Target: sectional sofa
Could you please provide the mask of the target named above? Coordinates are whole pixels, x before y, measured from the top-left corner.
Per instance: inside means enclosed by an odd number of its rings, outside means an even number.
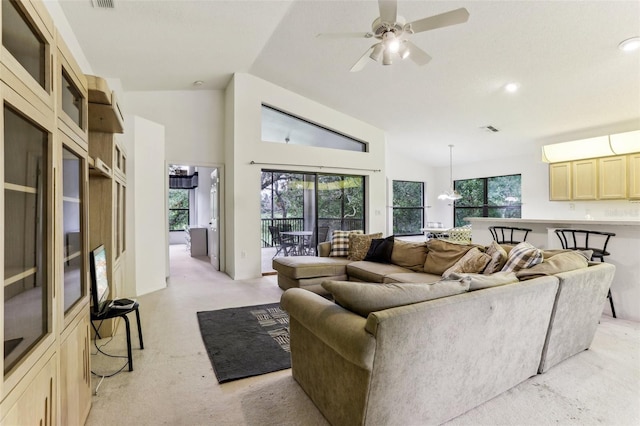
[[[290,314],[292,375],[328,420],[335,425],[374,425],[439,424],[455,417],[588,348],[592,341],[615,270],[611,264],[584,262],[583,267],[558,273],[557,253],[547,253],[546,261],[521,271],[519,278],[512,273],[481,274],[452,272],[447,280],[435,274],[394,264],[369,265],[360,260],[284,258],[273,263],[286,278],[279,284],[287,288],[280,303]]]

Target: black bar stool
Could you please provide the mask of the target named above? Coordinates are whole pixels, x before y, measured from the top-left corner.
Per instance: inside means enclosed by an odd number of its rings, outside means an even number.
[[[127,351],[128,359],[129,371],[133,371],[133,362],[131,340],[130,323],[127,314],[135,312],[136,317],[140,349],[144,349],[143,339],[139,311],[139,303],[135,302],[131,308],[123,309],[109,307],[101,314],[96,314],[91,311],[91,323],[97,338],[101,338],[99,333],[99,329],[102,321],[117,317],[123,318],[125,322],[126,330]],[[97,328],[93,321],[100,321],[100,324]]]
[[[563,249],[584,250],[593,250],[591,260],[597,259],[601,262],[604,262],[604,257],[611,254],[606,251],[609,239],[617,234],[614,233],[597,231],[574,229],[556,229],[555,232],[560,240]],[[617,318],[615,311],[614,304],[611,294],[610,288],[607,295],[609,300],[613,318]],[[590,237],[594,237],[589,242]]]
[[[502,244],[517,244],[526,240],[528,234],[533,229],[516,227],[500,226],[490,226],[489,229],[493,238],[497,243]]]

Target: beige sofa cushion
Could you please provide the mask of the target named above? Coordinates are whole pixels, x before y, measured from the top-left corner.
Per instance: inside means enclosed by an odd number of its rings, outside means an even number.
[[[488,274],[466,273],[462,274],[454,273],[449,276],[449,279],[459,279],[466,277],[470,279],[470,286],[469,291],[471,291],[500,286],[519,282],[518,278],[514,272],[495,272],[497,273],[486,275]]]
[[[420,272],[406,272],[404,273],[395,273],[387,275],[383,278],[383,283],[430,283],[442,280],[442,276]]]
[[[367,261],[351,262],[347,267],[347,275],[349,276],[349,280],[356,281],[361,281],[378,283],[382,283],[385,276],[397,273],[407,273],[412,271],[405,268],[392,264],[385,264]]]
[[[391,263],[415,271],[422,272],[427,255],[427,247],[425,242],[414,242],[395,239],[391,256]]]
[[[477,246],[449,243],[449,242],[437,239],[433,239],[427,242],[428,251],[424,265],[424,272],[438,275],[442,275],[446,270],[452,266],[470,250]]]
[[[382,237],[382,233],[366,234],[362,234],[350,233],[348,237],[349,238],[348,253],[347,259],[349,260],[358,261],[363,260],[367,254],[372,240]]]
[[[326,281],[322,283],[323,288],[332,294],[336,303],[357,314],[366,317],[372,312],[454,295],[466,292],[469,287],[469,278],[463,278],[456,280],[444,280],[428,284],[380,284],[362,283],[347,281]]]
[[[463,257],[459,259],[456,263],[445,271],[442,275],[443,278],[447,278],[451,273],[481,273],[485,268],[491,259],[489,255],[480,251],[477,247],[475,247],[465,253]]]
[[[507,251],[499,244],[495,241],[493,241],[486,249],[485,253],[491,257],[491,259],[487,265],[483,273],[487,274],[491,274],[496,272],[501,271],[508,257]]]
[[[346,274],[346,266],[351,262],[345,258],[318,257],[312,256],[292,256],[288,257],[279,257],[274,259],[272,263],[273,267],[279,274],[295,279],[344,275]]]
[[[542,262],[530,268],[520,270],[516,272],[516,276],[521,280],[526,280],[548,275],[554,275],[562,272],[566,272],[588,267],[588,261],[584,254],[577,251],[570,251],[553,255]]]

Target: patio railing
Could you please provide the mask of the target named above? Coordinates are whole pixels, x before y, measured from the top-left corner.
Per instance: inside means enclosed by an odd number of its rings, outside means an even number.
[[[262,248],[274,247],[269,230],[269,226],[277,226],[280,230],[299,231],[304,231],[304,218],[275,218],[271,219],[261,219],[261,232]],[[327,236],[327,240],[331,238],[332,231],[336,229],[349,230],[363,229],[363,220],[346,218],[342,219],[338,218],[320,218],[318,221],[318,227],[326,226],[330,227]]]

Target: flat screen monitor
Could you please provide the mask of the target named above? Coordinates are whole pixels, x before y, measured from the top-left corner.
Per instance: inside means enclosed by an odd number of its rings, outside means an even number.
[[[107,275],[107,261],[106,252],[104,246],[100,245],[99,247],[91,251],[90,269],[91,273],[91,283],[92,305],[93,312],[97,314],[101,313],[104,309],[109,297],[109,285]]]

